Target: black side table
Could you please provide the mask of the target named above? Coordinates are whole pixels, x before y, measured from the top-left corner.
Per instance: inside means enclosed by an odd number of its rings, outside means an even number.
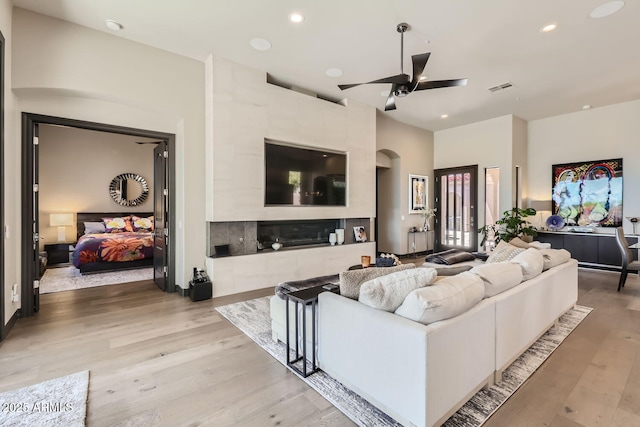
[[[318,296],[321,292],[329,291],[339,293],[339,287],[332,284],[328,284],[309,288],[285,294],[286,300],[286,343],[287,365],[296,372],[305,378],[319,370],[316,361],[316,347],[317,343],[316,330],[316,323]],[[294,302],[296,315],[295,320],[295,358],[291,359],[290,331],[289,304],[290,300]],[[306,306],[311,304],[312,340],[311,338],[312,365],[310,370],[308,370],[307,348],[307,315]],[[302,318],[302,354],[300,354],[300,347],[298,342],[299,332],[299,321],[301,316]],[[298,317],[298,304],[302,304],[302,315]],[[302,361],[302,369],[298,368],[295,363]]]

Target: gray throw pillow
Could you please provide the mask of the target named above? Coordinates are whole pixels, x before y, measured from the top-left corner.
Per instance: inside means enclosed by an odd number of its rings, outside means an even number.
[[[363,283],[372,279],[386,275],[391,273],[408,269],[415,268],[415,265],[410,263],[392,267],[373,267],[356,270],[350,270],[339,273],[340,295],[356,300],[359,298],[360,288]]]

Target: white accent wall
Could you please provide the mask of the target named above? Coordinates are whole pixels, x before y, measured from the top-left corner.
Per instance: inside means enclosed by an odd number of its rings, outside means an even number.
[[[39,202],[40,248],[57,241],[57,227],[50,227],[50,213],[104,212],[153,212],[153,195],[154,163],[153,150],[156,144],[135,144],[139,138],[116,134],[75,128],[45,125],[40,125],[39,131]],[[110,196],[109,187],[112,179],[123,173],[133,173],[141,176],[148,182],[149,192],[146,201],[134,207],[124,207],[115,202]],[[66,227],[67,241],[76,241],[76,226]]]
[[[20,111],[176,134],[176,164],[177,232],[173,239],[176,250],[176,285],[187,287],[193,266],[203,267],[206,254],[205,192],[204,173],[204,63],[105,33],[20,9],[13,8],[13,51],[21,53],[12,57],[13,79],[8,85],[18,97],[15,111],[6,116],[15,130],[14,137],[8,141],[7,163],[19,165],[21,161],[20,142]],[[16,166],[8,183],[7,196],[19,213],[20,187],[19,170]],[[15,253],[19,255],[19,231],[21,226],[19,214],[7,219],[17,240]],[[16,255],[14,277],[18,280],[20,260]]]
[[[524,155],[526,144],[523,131],[526,127],[526,122],[512,115],[508,115],[484,121],[440,131],[434,133],[434,169],[473,165],[478,165],[478,202],[477,211],[478,223],[475,228],[483,227],[485,220],[485,187],[484,170],[488,167],[500,167],[500,214],[514,206],[515,200],[515,165],[519,164],[524,168],[523,177],[526,176],[526,159]]]
[[[379,169],[378,174],[379,187],[378,192],[378,251],[397,254],[406,254],[413,251],[413,238],[408,245],[408,231],[410,227],[423,227],[423,216],[415,214],[409,214],[409,174],[424,175],[428,177],[427,186],[427,201],[430,208],[434,208],[433,180],[434,158],[434,136],[433,132],[399,122],[378,111],[376,120],[377,136],[377,148],[380,153],[386,155],[386,160],[381,155],[382,162],[386,167]],[[421,252],[427,250],[423,233],[415,236],[416,240],[416,251]]]
[[[375,108],[351,103],[344,106],[268,83],[265,72],[213,56],[206,60],[206,193],[206,220],[212,222],[306,219],[375,218],[376,193],[375,172],[376,158],[376,121]],[[268,139],[309,147],[343,152],[347,154],[347,206],[264,206],[264,142]],[[299,280],[320,275],[333,274],[360,262],[360,255],[375,256],[375,244],[368,243],[330,247],[301,249],[215,259],[207,258],[207,271],[212,280],[214,296],[218,296],[273,286],[284,280]],[[370,240],[374,239],[370,220],[368,236]]]
[[[12,29],[12,4],[10,0],[0,0],[0,29],[5,40],[4,74],[4,164],[0,166],[1,171],[4,175],[5,186],[4,191],[4,220],[2,236],[4,240],[4,250],[1,255],[4,259],[4,289],[0,289],[2,293],[4,308],[4,322],[7,323],[20,307],[20,302],[11,302],[11,290],[14,283],[20,287],[20,263],[19,254],[21,242],[19,225],[20,217],[20,190],[16,184],[17,178],[20,173],[20,162],[15,160],[20,153],[21,146],[15,142],[20,134],[20,126],[14,120],[17,109],[17,101],[11,89],[13,40]]]
[[[528,125],[528,160],[529,170],[528,174],[529,196],[532,200],[550,200],[552,191],[552,164],[619,158],[623,158],[623,216],[640,216],[640,152],[640,100],[628,102],[532,121]],[[626,233],[631,233],[633,228],[630,222],[625,219],[623,225]],[[614,232],[609,228],[602,228],[600,232]]]

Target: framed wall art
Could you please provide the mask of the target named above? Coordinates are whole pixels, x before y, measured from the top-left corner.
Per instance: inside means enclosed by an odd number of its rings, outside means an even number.
[[[584,226],[617,227],[622,225],[623,213],[623,183],[622,158],[616,159],[559,164],[552,165],[552,187],[553,213],[562,217],[566,225],[573,226]]]
[[[409,174],[409,214],[416,214],[420,213],[427,208],[427,198],[428,194],[427,189],[428,189],[427,185],[428,177],[420,175]]]

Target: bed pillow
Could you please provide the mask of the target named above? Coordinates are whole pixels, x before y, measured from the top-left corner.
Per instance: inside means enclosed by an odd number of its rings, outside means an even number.
[[[417,289],[408,294],[401,306],[394,313],[398,315],[425,324],[431,323],[457,316],[468,310],[482,300],[484,295],[484,285],[482,280],[478,275],[468,272],[464,272],[454,276],[446,277],[429,286]]]
[[[416,268],[408,270],[399,271],[367,281],[361,285],[358,301],[370,307],[390,312],[394,312],[402,303],[407,295],[413,290],[432,284],[436,277],[436,273],[434,269],[428,268]]]
[[[392,267],[373,267],[361,269],[345,271],[340,273],[339,276],[340,294],[345,297],[357,300],[359,298],[360,288],[363,283],[369,280],[395,272],[408,269],[415,268],[414,264],[410,263]]]
[[[103,222],[105,225],[105,233],[116,233],[129,232],[133,231],[132,224],[131,226],[130,216],[124,216],[126,217],[121,217],[103,218]]]
[[[105,223],[103,222],[84,222],[84,234],[97,234],[104,233],[106,232]]]
[[[138,232],[152,232],[154,229],[154,216],[144,217],[140,217],[133,215],[131,218],[132,228],[133,226],[133,231]]]
[[[524,248],[520,248],[509,244],[502,240],[501,240],[496,247],[490,254],[486,261],[486,263],[500,262],[505,261],[509,261],[520,253],[524,252],[526,250]]]

